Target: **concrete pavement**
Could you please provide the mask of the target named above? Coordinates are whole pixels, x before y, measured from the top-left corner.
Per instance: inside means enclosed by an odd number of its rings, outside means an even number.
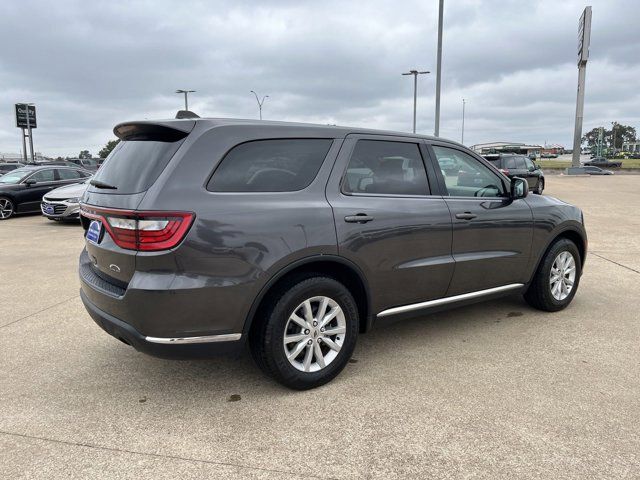
[[[516,296],[391,325],[360,337],[354,360],[331,384],[309,392],[290,392],[262,375],[249,358],[170,362],[145,356],[105,334],[89,319],[78,297],[77,258],[83,243],[78,225],[59,225],[38,216],[19,217],[0,224],[0,478],[488,478],[636,478],[640,476],[640,221],[635,212],[640,206],[640,176],[585,177],[549,177],[547,192],[584,208],[590,249],[579,292],[569,309],[554,315],[533,310]]]

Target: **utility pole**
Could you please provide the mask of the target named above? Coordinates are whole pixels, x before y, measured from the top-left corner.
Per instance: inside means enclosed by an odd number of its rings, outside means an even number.
[[[416,134],[416,122],[417,100],[417,78],[419,74],[427,74],[431,72],[425,71],[409,70],[411,71],[402,74],[403,76],[410,75],[414,75],[414,88],[413,115],[413,133]]]
[[[442,47],[443,25],[443,8],[444,0],[439,0],[438,34],[437,59],[436,91],[435,102],[435,121],[434,136],[439,137],[440,112],[440,103],[442,67]]]
[[[256,92],[252,90],[251,89],[250,93],[253,93],[256,99],[258,105],[259,111],[259,119],[262,120],[262,108],[266,98],[270,98],[269,97],[268,95],[263,96],[261,101],[259,98]]]
[[[465,107],[466,101],[463,97],[462,102],[462,126],[461,143],[464,144],[464,138],[465,118]]]
[[[188,94],[196,92],[195,90],[189,90],[179,89],[174,93],[180,93],[184,94],[185,110],[188,111]]]
[[[581,146],[582,129],[584,109],[584,95],[586,72],[586,65],[588,60],[590,40],[592,11],[591,6],[587,6],[583,12],[579,22],[578,41],[578,64],[579,74],[576,105],[576,110],[572,161],[572,168],[566,173],[570,173],[578,174],[583,173],[580,162]]]

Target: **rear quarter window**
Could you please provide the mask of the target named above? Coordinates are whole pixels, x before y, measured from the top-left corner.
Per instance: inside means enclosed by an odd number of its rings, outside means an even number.
[[[228,152],[215,171],[207,185],[207,190],[214,192],[276,192],[297,191],[306,188],[315,178],[331,146],[333,139],[271,139],[252,141],[238,145]]]

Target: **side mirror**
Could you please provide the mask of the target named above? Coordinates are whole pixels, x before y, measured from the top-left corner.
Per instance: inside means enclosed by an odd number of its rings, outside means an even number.
[[[37,183],[36,180],[32,179],[29,179],[24,182],[26,186],[31,186],[36,184]]]
[[[511,198],[514,200],[524,198],[528,195],[529,190],[527,181],[521,178],[517,177],[513,177],[511,180],[511,190],[510,188]]]

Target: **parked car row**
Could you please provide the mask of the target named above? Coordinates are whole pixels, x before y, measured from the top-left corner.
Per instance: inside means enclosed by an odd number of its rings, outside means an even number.
[[[54,219],[78,217],[79,199],[86,188],[86,184],[78,185],[79,183],[86,182],[94,173],[76,166],[70,167],[60,165],[43,164],[22,166],[0,176],[0,220],[6,220],[17,214],[41,211],[46,217]],[[46,197],[44,203],[42,197]]]

